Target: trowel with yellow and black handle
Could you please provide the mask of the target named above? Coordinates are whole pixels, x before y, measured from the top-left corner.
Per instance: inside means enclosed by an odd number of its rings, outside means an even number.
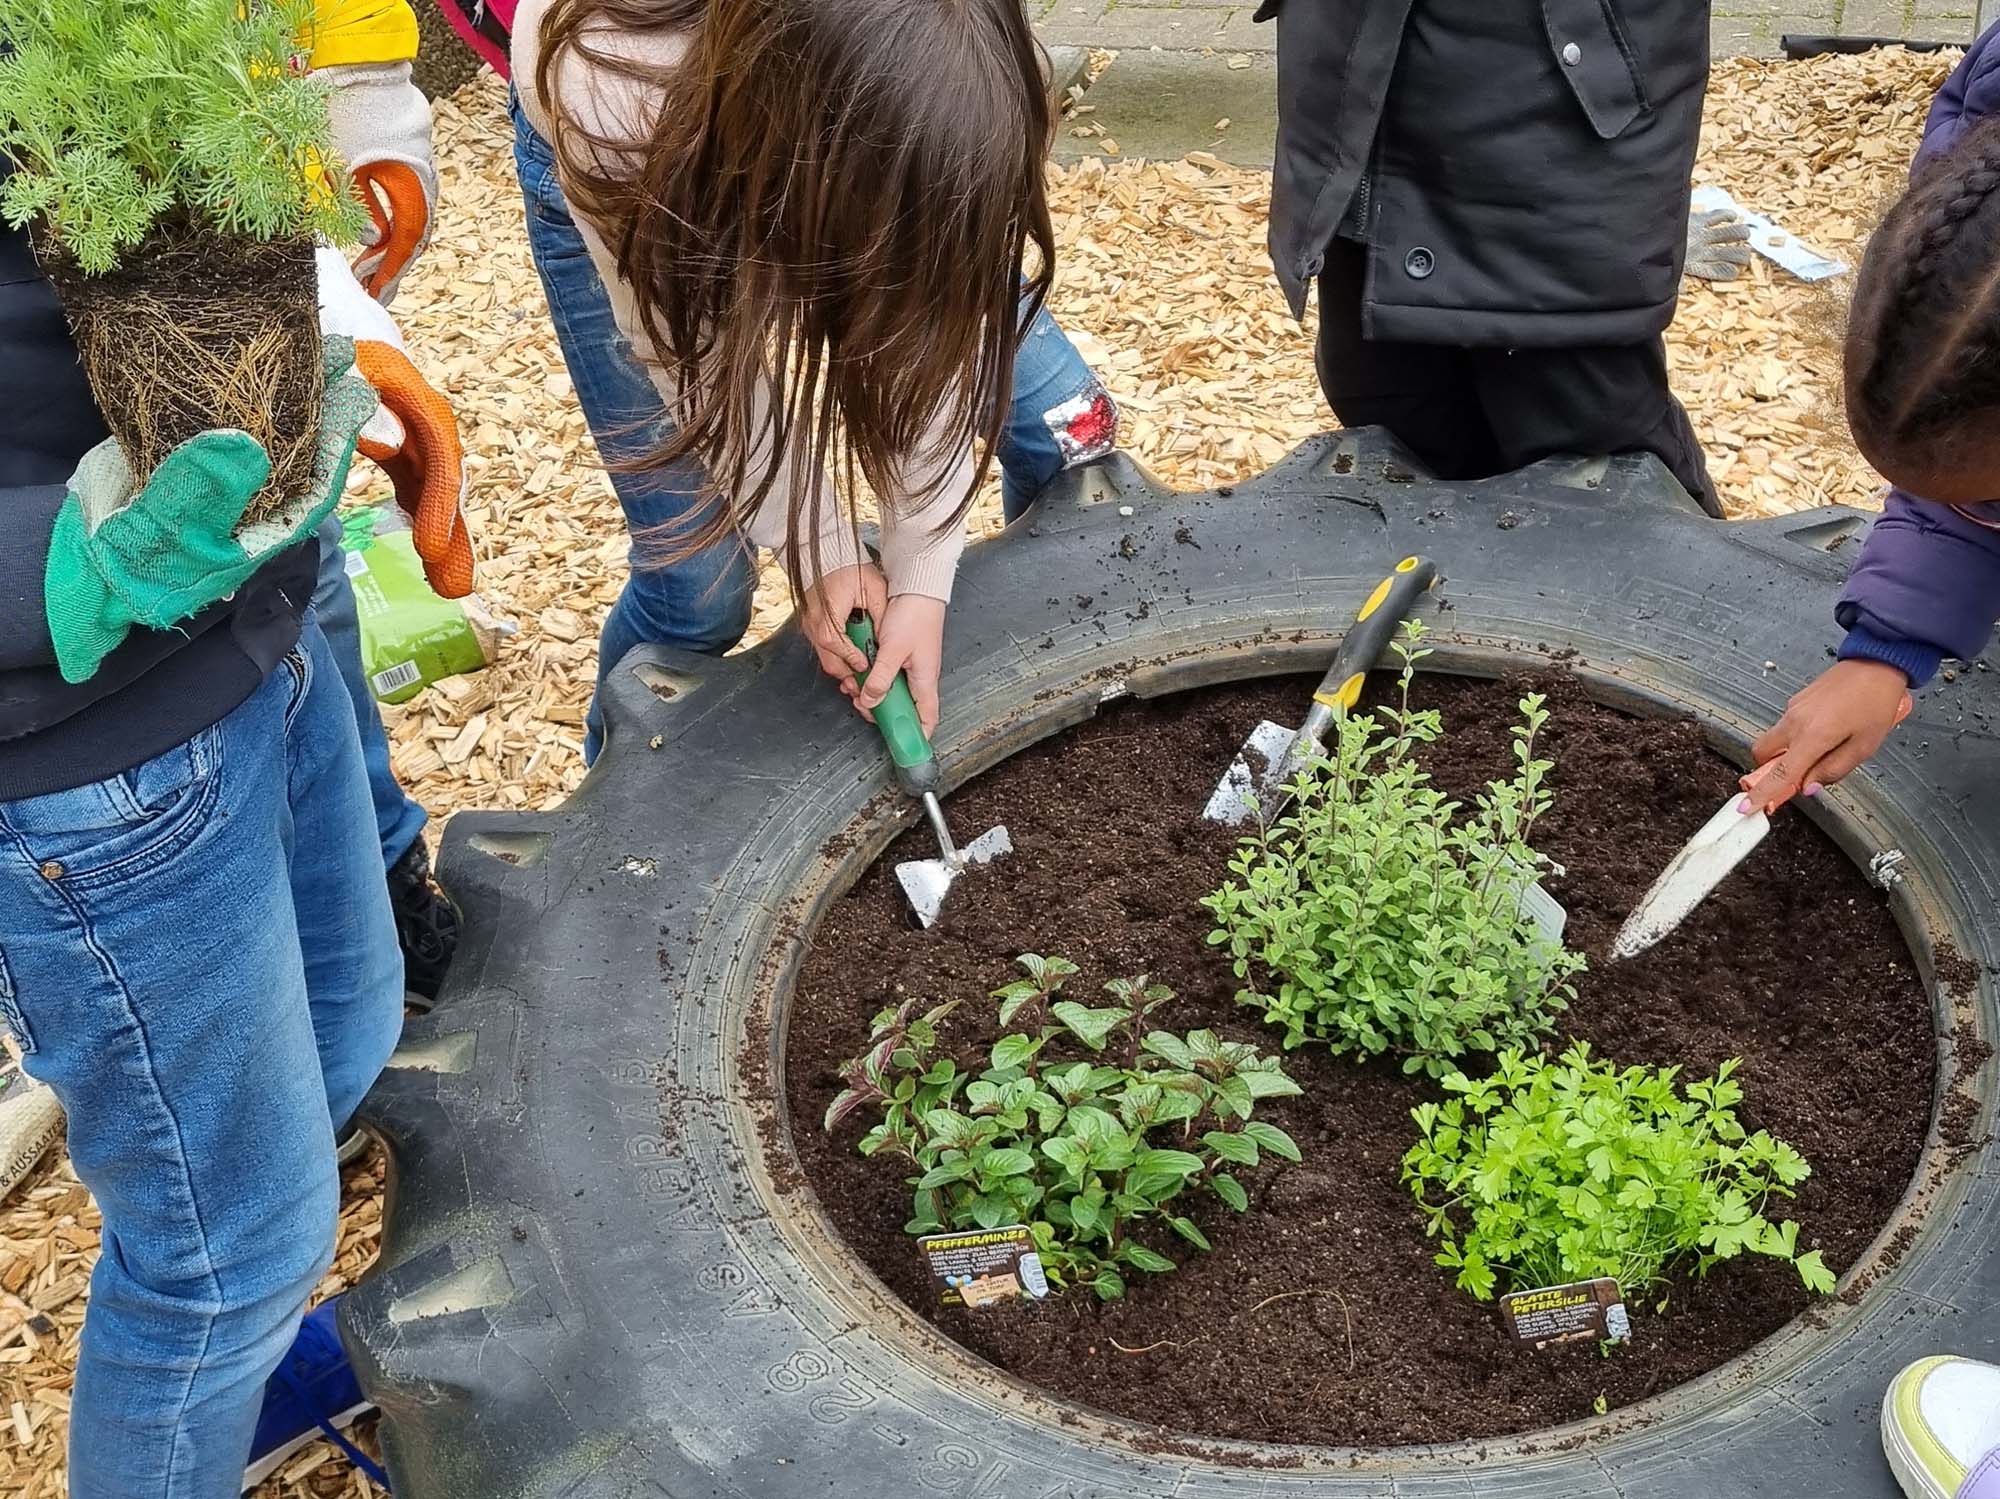
[[[1336,651],[1335,658],[1314,692],[1311,709],[1297,730],[1267,720],[1259,723],[1249,735],[1204,808],[1204,819],[1233,827],[1260,817],[1268,824],[1287,798],[1286,788],[1314,755],[1322,753],[1324,736],[1340,712],[1352,708],[1359,699],[1368,670],[1379,660],[1416,604],[1438,579],[1435,565],[1423,557],[1405,557],[1368,597]]]

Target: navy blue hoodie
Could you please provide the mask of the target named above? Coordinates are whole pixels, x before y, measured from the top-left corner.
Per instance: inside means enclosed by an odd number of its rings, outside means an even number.
[[[169,631],[136,630],[84,684],[65,684],[57,668],[42,599],[50,532],[77,460],[108,434],[78,364],[65,318],[21,231],[0,231],[0,802],[68,789],[120,773],[176,746],[221,719],[248,697],[296,641],[317,572],[317,547],[309,541],[275,559],[235,596]]]

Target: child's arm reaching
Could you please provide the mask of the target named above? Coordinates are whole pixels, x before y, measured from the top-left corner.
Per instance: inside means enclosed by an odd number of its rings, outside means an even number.
[[[621,330],[653,374],[673,429],[658,456],[702,463],[708,513],[660,555],[670,562],[737,534],[782,550],[818,660],[866,714],[903,669],[926,727],[933,723],[943,615],[962,538],[956,517],[972,491],[974,449],[998,447],[1007,418],[1005,369],[1017,351],[1022,298],[1045,295],[1056,248],[1042,181],[1049,127],[1047,90],[1025,15],[1015,4],[905,8],[894,46],[853,46],[853,28],[867,18],[838,4],[756,0],[687,9],[523,0],[513,32],[512,68],[525,118],[555,145],[559,178]],[[863,477],[883,502],[882,562],[865,559],[852,517],[848,475]],[[877,654],[871,666],[844,636],[854,607],[874,613]],[[923,57],[928,87],[909,86],[908,58]]]
[[[1793,795],[1836,782],[1874,754],[1897,723],[1907,690],[1927,684],[1945,656],[1969,659],[1983,650],[2000,615],[2000,503],[1954,506],[1919,501],[1893,490],[1882,517],[1875,525],[1836,608],[1836,619],[1848,632],[1836,663],[1790,701],[1784,716],[1752,746],[1759,765],[1778,760],[1752,791],[1752,810],[1767,809]]]
[[[1954,507],[1915,499],[1892,490],[1882,515],[1873,528],[1836,607],[1836,619],[1849,633],[1840,651],[1841,658],[1878,661],[1902,669],[1913,688],[1927,684],[1945,656],[1971,660],[1986,646],[2000,611],[2000,501]]]
[[[869,559],[827,475],[798,455],[786,461],[790,470],[773,486],[746,529],[750,542],[774,551],[785,550],[790,503],[802,488],[799,513],[816,517],[815,535],[801,539],[803,555],[796,559],[808,590],[801,604],[801,625],[823,668],[866,716],[886,694],[897,670],[905,670],[925,734],[935,728],[944,611],[965,539],[963,525],[947,523],[971,483],[975,465],[969,448],[951,451],[930,440],[913,456],[900,497],[884,506],[881,568]],[[579,214],[576,228],[605,286],[615,323],[636,349],[669,413],[680,403],[682,393],[671,371],[662,366],[639,322],[633,297],[598,226]],[[770,464],[768,386],[763,386],[751,414],[751,429],[764,434],[747,468],[751,475],[767,472]],[[848,614],[856,608],[869,614],[877,628],[875,667],[844,633]],[[870,672],[865,688],[852,681],[857,672]]]

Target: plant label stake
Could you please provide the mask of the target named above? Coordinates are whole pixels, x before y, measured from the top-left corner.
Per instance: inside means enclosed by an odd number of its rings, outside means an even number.
[[[1358,700],[1367,672],[1386,649],[1419,598],[1436,583],[1436,565],[1419,556],[1405,557],[1370,595],[1337,649],[1335,657],[1313,694],[1313,705],[1297,731],[1267,720],[1254,727],[1204,808],[1204,819],[1234,827],[1263,814],[1267,822],[1286,798],[1285,788],[1312,755],[1321,752],[1323,737],[1338,712],[1351,709]]]
[[[940,771],[931,745],[924,735],[904,675],[899,673],[883,701],[874,710],[874,721],[888,748],[899,785],[909,794],[920,797],[943,854],[940,859],[904,861],[896,866],[897,878],[921,927],[929,928],[937,919],[945,896],[957,875],[970,866],[986,864],[1013,851],[1010,834],[1004,825],[995,826],[961,847],[955,843],[945,820],[936,791]],[[848,637],[873,660],[876,644],[872,624],[866,616],[856,615],[847,624]]]
[[[1630,1342],[1630,1322],[1623,1295],[1615,1278],[1600,1278],[1510,1293],[1500,1298],[1500,1313],[1511,1337],[1538,1350],[1553,1344],[1584,1341],[1600,1342]]]
[[[1049,1295],[1049,1284],[1029,1227],[1018,1224],[987,1230],[974,1229],[928,1235],[918,1240],[918,1250],[941,1293],[942,1305],[979,1308],[1018,1298],[1041,1300]]]
[[[1741,779],[1741,793],[1730,798],[1674,857],[1621,926],[1611,947],[1613,960],[1636,957],[1670,934],[1762,841],[1771,827],[1767,812],[1744,812],[1748,796],[1770,771],[1774,760]],[[1911,711],[1912,701],[1906,693],[1899,704],[1895,722],[1899,724]]]

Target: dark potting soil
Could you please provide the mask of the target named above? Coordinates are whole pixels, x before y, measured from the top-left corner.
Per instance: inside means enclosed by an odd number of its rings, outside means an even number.
[[[840,1233],[877,1274],[947,1335],[1016,1376],[1089,1406],[1189,1434],[1341,1445],[1424,1443],[1544,1428],[1673,1387],[1743,1352],[1810,1306],[1790,1266],[1742,1259],[1676,1287],[1665,1313],[1634,1305],[1634,1344],[1604,1358],[1590,1345],[1526,1352],[1504,1335],[1495,1308],[1460,1293],[1432,1257],[1398,1168],[1413,1135],[1408,1111],[1438,1090],[1386,1063],[1357,1064],[1308,1046],[1285,1057],[1305,1096],[1258,1106],[1301,1144],[1304,1163],[1249,1171],[1251,1211],[1238,1217],[1212,1201],[1193,1213],[1216,1246],[1206,1255],[1170,1240],[1179,1271],[1133,1279],[1127,1300],[1104,1305],[1084,1291],[1035,1307],[944,1311],[902,1229],[911,1202],[902,1167],[856,1153],[857,1120],[829,1139],[819,1128],[841,1062],[863,1050],[870,1016],[903,995],[976,1000],[1014,976],[1017,953],[1064,954],[1083,968],[1067,992],[1095,1004],[1105,979],[1147,972],[1178,992],[1159,1022],[1179,1031],[1205,1026],[1275,1050],[1278,1038],[1233,1001],[1236,981],[1205,941],[1212,924],[1197,900],[1221,881],[1235,840],[1198,812],[1244,735],[1261,718],[1295,722],[1310,685],[1294,679],[1112,705],[1091,722],[1022,753],[952,796],[947,811],[961,839],[1004,821],[1017,850],[1008,861],[961,879],[929,932],[910,927],[892,864],[934,853],[921,829],[901,837],[823,920],[790,1009],[786,1089],[803,1170]],[[1570,910],[1569,943],[1592,957],[1562,1029],[1620,1063],[1678,1064],[1703,1076],[1731,1056],[1743,1058],[1744,1118],[1800,1148],[1814,1168],[1794,1202],[1773,1204],[1838,1271],[1855,1262],[1910,1184],[1931,1109],[1936,1054],[1932,1008],[1880,894],[1803,816],[1783,815],[1759,852],[1670,938],[1641,958],[1614,964],[1603,956],[1622,917],[1735,782],[1692,723],[1636,720],[1595,705],[1567,678],[1543,684],[1555,711],[1544,737],[1557,799],[1535,842],[1569,872],[1549,887]],[[1417,698],[1444,711],[1445,735],[1427,759],[1435,781],[1460,798],[1507,771],[1520,685],[1438,678],[1421,680]],[[972,1002],[948,1022],[951,1048],[982,1049],[996,1034],[992,1005]]]

